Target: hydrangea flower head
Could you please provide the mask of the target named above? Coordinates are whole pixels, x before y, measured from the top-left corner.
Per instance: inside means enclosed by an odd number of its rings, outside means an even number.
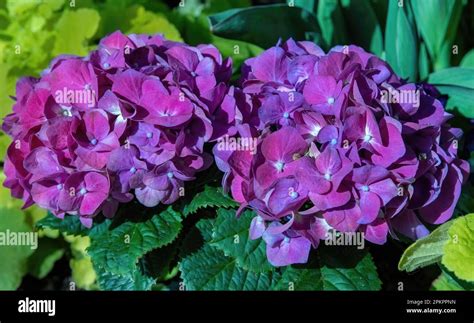
[[[252,208],[258,214],[251,223],[250,234],[251,239],[263,238],[267,246],[267,256],[272,265],[279,266],[307,262],[311,248],[316,248],[331,230],[338,232],[359,232],[371,243],[384,244],[389,234],[398,239],[401,234],[415,240],[429,233],[426,224],[441,224],[450,218],[469,170],[468,163],[456,157],[458,141],[462,134],[461,129],[451,128],[447,122],[451,116],[446,113],[435,89],[427,85],[408,83],[396,75],[386,62],[356,46],[335,47],[326,54],[313,43],[289,40],[267,50],[257,57],[247,60],[242,70],[241,89],[233,94],[240,115],[235,124],[235,141],[253,137],[257,148],[254,154],[239,146],[228,149],[223,145],[216,145],[214,149],[217,165],[225,173],[223,185],[242,206],[239,212],[245,207]]]
[[[197,172],[207,169],[213,158],[204,151],[204,144],[230,131],[233,106],[226,103],[232,90],[227,86],[232,71],[231,60],[223,58],[213,45],[192,46],[167,40],[161,35],[126,35],[116,32],[101,40],[99,46],[86,57],[64,56],[57,57],[39,78],[23,78],[18,81],[13,112],[4,119],[3,130],[13,138],[5,161],[6,187],[10,188],[13,196],[25,200],[25,208],[35,203],[60,217],[67,213],[78,215],[86,226],[92,225],[92,218],[100,212],[109,217],[114,215],[120,203],[127,203],[135,197],[144,205],[152,207],[160,203],[170,204],[179,198],[184,182],[192,180]]]

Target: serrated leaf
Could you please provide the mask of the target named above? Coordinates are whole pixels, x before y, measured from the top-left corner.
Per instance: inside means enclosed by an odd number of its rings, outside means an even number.
[[[457,218],[449,228],[448,231],[449,238],[444,247],[444,253],[442,257],[442,264],[459,278],[468,281],[474,281],[474,214],[470,214],[465,216]]]
[[[316,251],[317,261],[311,261],[307,264],[301,265],[295,265],[285,268],[280,281],[275,285],[275,289],[280,290],[312,291],[319,290],[380,290],[381,286],[381,282],[378,276],[376,268],[371,256],[368,252],[362,252],[348,248],[338,248],[321,248]]]
[[[38,279],[42,279],[47,276],[49,272],[53,269],[54,265],[65,253],[66,247],[60,240],[47,238],[42,238],[38,240],[38,247],[28,260],[29,273],[33,276]]]
[[[89,49],[88,42],[95,34],[98,28],[100,20],[100,15],[96,10],[87,8],[82,8],[73,11],[65,10],[62,14],[56,25],[55,31],[57,29],[56,41],[53,50],[53,55],[70,54],[84,56],[88,54]]]
[[[141,291],[150,290],[155,282],[153,278],[143,275],[139,269],[136,266],[132,268],[131,267],[129,272],[122,274],[116,274],[105,271],[100,271],[97,278],[99,286],[101,290],[120,291]]]
[[[210,207],[225,208],[235,207],[239,205],[229,197],[223,194],[222,188],[211,187],[209,186],[205,186],[204,191],[200,193],[196,194],[189,204],[185,206],[183,213],[184,216],[195,213],[200,209]]]
[[[57,230],[64,233],[72,235],[77,235],[84,236],[88,234],[90,230],[86,227],[82,225],[82,224],[77,216],[69,215],[65,215],[63,219],[58,218],[51,213],[48,212],[47,216],[37,222],[36,226],[41,229],[46,228]]]
[[[235,210],[231,210],[219,209],[214,225],[211,244],[217,248],[223,251],[225,255],[235,258],[240,266],[248,270],[260,272],[265,271],[272,270],[273,266],[268,261],[266,255],[266,245],[263,239],[250,240],[249,235],[249,230],[252,219],[256,216],[254,212],[247,210],[237,219]]]
[[[205,245],[202,249],[183,260],[180,265],[181,276],[183,280],[186,290],[238,290],[267,290],[271,289],[273,283],[279,279],[279,274],[273,271],[260,273],[245,270],[238,265],[235,259],[225,256],[223,252],[209,245]]]
[[[138,260],[140,258],[152,250],[167,245],[175,240],[182,227],[180,215],[170,207],[168,209],[146,221],[137,223],[131,222],[126,222],[112,229],[108,227],[90,233],[91,244],[87,251],[91,257],[96,268],[117,274],[125,274],[135,267]]]
[[[399,270],[403,270],[410,272],[418,268],[427,266],[440,261],[443,254],[443,248],[449,238],[448,233],[448,228],[452,225],[452,221],[445,223],[433,231],[430,235],[418,240],[407,248],[400,259],[398,266]]]
[[[197,222],[196,226],[201,234],[204,240],[207,242],[211,241],[212,237],[214,222],[215,224],[215,219],[202,219]]]

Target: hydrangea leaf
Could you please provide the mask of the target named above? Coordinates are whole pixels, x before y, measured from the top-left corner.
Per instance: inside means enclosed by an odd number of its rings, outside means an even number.
[[[448,230],[452,224],[452,220],[436,228],[430,235],[418,240],[407,248],[400,259],[398,266],[399,270],[404,270],[410,272],[418,268],[430,265],[440,261],[443,254],[443,247],[449,238],[448,234]]]
[[[34,251],[31,246],[25,245],[20,246],[16,245],[8,245],[5,240],[0,247],[0,259],[3,259],[0,263],[0,290],[15,290],[20,286],[23,276],[28,272],[28,258]],[[0,232],[5,233],[18,233],[22,232],[31,233],[32,231],[31,227],[26,223],[24,214],[18,209],[10,209],[3,207],[0,210]]]
[[[318,3],[317,17],[321,30],[326,49],[328,49],[337,44],[346,44],[347,42],[346,27],[344,17],[340,8],[339,1],[335,0],[320,0]]]
[[[234,258],[225,256],[223,252],[207,244],[200,250],[182,261],[180,265],[181,276],[183,280],[186,290],[267,290],[271,289],[273,283],[277,281],[280,275],[274,271],[259,273],[246,270],[239,266]]]
[[[180,214],[169,208],[146,221],[137,223],[133,222],[126,222],[114,228],[110,228],[107,224],[102,224],[102,228],[91,232],[91,246],[87,249],[88,253],[92,258],[94,265],[98,268],[117,274],[125,274],[131,270],[136,264],[139,259],[151,250],[167,245],[175,240],[182,227]]]
[[[317,250],[317,260],[311,261],[307,264],[303,265],[295,265],[285,268],[281,278],[275,286],[276,290],[302,291],[329,290],[380,290],[381,286],[381,282],[378,276],[376,268],[371,256],[368,252],[360,252],[348,249],[340,248],[327,248],[327,250]]]
[[[207,242],[211,241],[212,237],[214,222],[215,224],[215,219],[202,219],[197,222],[196,226],[204,240]]]
[[[98,28],[100,20],[100,16],[96,10],[87,8],[81,8],[75,11],[65,10],[57,23],[55,28],[58,32],[56,36],[56,40],[53,51],[53,55],[66,54],[71,54],[83,56],[88,55],[88,46],[87,42],[94,36]]]
[[[260,47],[246,42],[235,40],[227,39],[212,35],[212,44],[216,46],[220,51],[224,57],[231,57],[232,59],[234,72],[239,71],[242,64],[246,59],[259,55],[264,50]]]
[[[335,267],[329,266],[325,264],[321,269],[321,273],[323,288],[325,290],[381,290],[381,282],[377,273],[376,267],[370,254],[366,253],[364,257],[353,267],[347,268],[341,266]]]
[[[210,16],[211,29],[214,34],[221,37],[240,40],[255,44],[261,47],[266,48],[272,46],[277,43],[278,39],[286,39],[293,37],[294,39],[303,40],[307,32],[319,32],[319,27],[315,16],[309,12],[299,7],[290,7],[285,4],[275,4],[239,9],[232,9]],[[265,20],[265,24],[261,23]]]
[[[186,205],[183,212],[184,216],[197,212],[197,210],[204,208],[211,207],[228,208],[237,206],[238,204],[229,197],[223,194],[222,188],[220,188],[205,186],[204,191],[198,194],[192,199],[190,203]]]
[[[90,230],[84,226],[82,224],[77,216],[65,215],[63,219],[58,218],[51,213],[48,213],[46,217],[37,222],[36,226],[41,229],[46,229],[46,228],[50,229],[59,230],[59,231],[67,234],[84,236],[88,234]]]
[[[38,240],[38,247],[32,255],[28,260],[28,266],[30,274],[38,279],[42,279],[47,276],[49,272],[53,269],[54,265],[58,260],[62,258],[66,250],[66,246],[59,240],[47,238],[42,238]]]
[[[324,289],[322,282],[321,272],[319,268],[300,268],[293,266],[288,266],[284,271],[281,278],[273,289],[283,291],[319,291]]]
[[[79,259],[75,258],[72,258],[69,263],[71,270],[72,277],[72,281],[75,283],[77,288],[89,290],[93,288],[95,281],[96,283],[97,276],[95,271],[90,257],[84,257]]]
[[[449,228],[448,233],[449,237],[444,247],[444,253],[442,257],[442,264],[455,274],[459,278],[468,281],[474,281],[474,214],[470,214],[465,216],[457,218]]]
[[[122,274],[116,274],[106,271],[99,271],[97,277],[99,286],[101,290],[122,291],[130,291],[128,290],[139,291],[150,290],[155,282],[153,278],[145,276],[139,269],[139,268],[135,266],[126,273]]]
[[[225,255],[235,258],[240,266],[245,269],[259,272],[273,269],[266,256],[266,245],[263,239],[250,240],[249,236],[249,230],[252,219],[256,216],[254,212],[247,210],[237,219],[234,210],[219,209],[217,219],[215,220],[211,243],[214,246],[223,251]]]

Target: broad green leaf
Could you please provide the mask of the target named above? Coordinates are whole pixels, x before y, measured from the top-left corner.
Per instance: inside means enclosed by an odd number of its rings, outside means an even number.
[[[374,11],[369,1],[370,0],[352,0],[348,1],[343,1],[342,4],[344,19],[346,24],[348,36],[351,42],[360,46],[378,56],[382,55],[383,49],[383,40],[381,28]]]
[[[293,3],[295,7],[296,6],[302,8],[308,11],[309,12],[316,13],[316,8],[318,4],[318,1],[316,0],[287,0],[288,5],[289,5]]]
[[[211,24],[212,31],[215,35],[227,38],[240,40],[255,44],[263,48],[267,48],[275,45],[279,39],[285,40],[291,37],[297,40],[304,40],[308,32],[314,32],[319,33],[319,27],[315,16],[303,9],[298,7],[290,7],[285,4],[276,4],[274,5],[264,5],[241,9],[233,9],[216,14],[209,17]]]
[[[449,85],[463,87],[470,89],[474,89],[474,68],[462,67],[451,67],[432,73],[429,77],[428,82],[435,85]]]
[[[122,274],[115,274],[105,271],[99,271],[97,278],[99,286],[101,290],[120,291],[141,291],[150,290],[155,282],[153,278],[146,276],[135,266],[127,272]]]
[[[238,206],[238,204],[229,197],[223,194],[222,188],[220,188],[205,186],[204,191],[196,194],[189,204],[185,206],[183,213],[184,216],[195,213],[200,209],[210,207],[226,208]]]
[[[93,288],[97,278],[96,272],[95,271],[90,257],[84,257],[79,259],[74,258],[70,259],[69,263],[71,270],[72,280],[76,285],[77,288],[84,289],[88,290]]]
[[[321,272],[320,268],[298,268],[294,266],[287,266],[284,270],[281,278],[273,289],[283,291],[319,291],[324,290],[322,281]]]
[[[349,43],[348,42],[346,32],[346,26],[344,18],[341,9],[337,0],[320,0],[318,3],[317,16],[318,22],[321,29],[322,37],[324,41],[326,50],[336,45],[345,44]]]
[[[208,242],[211,241],[212,237],[214,222],[215,224],[215,219],[202,219],[197,222],[196,226],[204,240],[204,241]]]
[[[88,249],[88,253],[92,258],[95,268],[118,274],[125,274],[137,264],[138,259],[154,249],[167,245],[175,240],[182,227],[180,215],[170,207],[167,210],[155,215],[149,220],[137,223],[133,222],[126,222],[114,228],[110,228],[106,223],[90,233],[91,245]]]
[[[429,76],[430,64],[430,63],[426,49],[426,47],[424,43],[420,43],[419,54],[419,72],[420,80],[424,80]]]
[[[175,41],[182,41],[182,39],[179,32],[173,24],[171,24],[163,14],[156,14],[152,12],[146,11],[143,7],[139,7],[137,11],[136,17],[131,21],[131,27],[128,33],[144,33],[149,34],[162,33],[167,39]]]
[[[245,269],[258,272],[272,270],[272,266],[268,261],[266,255],[266,245],[263,239],[250,240],[249,235],[249,230],[252,219],[257,215],[250,210],[245,211],[238,219],[235,214],[235,210],[231,210],[219,209],[217,218],[215,219],[211,243],[215,247],[223,251],[225,255],[235,258],[240,266]]]
[[[442,272],[439,277],[435,280],[433,281],[432,285],[432,289],[438,291],[460,291],[465,290],[459,284],[448,275],[443,272]]]
[[[246,42],[235,40],[227,39],[212,35],[212,44],[216,46],[220,51],[223,57],[231,57],[232,59],[234,72],[240,71],[241,64],[247,59],[259,55],[263,50],[263,49],[255,45]]]
[[[459,18],[455,19],[462,6],[461,0],[425,0],[421,1],[410,1],[416,19],[416,23],[427,46],[428,51],[434,62],[436,60],[441,50],[442,45],[447,39],[449,25],[456,29]]]
[[[417,39],[414,27],[410,24],[403,6],[402,8],[398,6],[399,1],[390,1],[389,4],[388,14],[385,33],[385,46],[386,58],[388,62],[399,76],[406,78],[410,81],[416,81],[418,72],[417,68],[418,64],[418,58]]]
[[[381,290],[381,282],[378,276],[375,265],[370,254],[368,252],[357,264],[357,265],[351,268],[339,267],[332,267],[325,265],[321,268],[321,273],[323,288],[325,290]]]
[[[223,252],[209,245],[205,245],[202,249],[183,260],[180,265],[181,276],[183,280],[186,290],[215,290],[219,291],[234,290],[270,290],[273,283],[279,279],[279,274],[275,272],[269,272],[259,273],[245,270],[238,265],[235,259],[225,256]]]
[[[82,8],[74,11],[65,10],[62,14],[56,25],[55,30],[57,31],[55,44],[53,50],[53,54],[54,56],[62,54],[71,54],[83,56],[87,55],[89,50],[88,42],[95,34],[98,28],[100,20],[99,14],[95,9]]]
[[[332,248],[319,249],[316,251],[317,261],[311,261],[304,265],[295,265],[285,268],[281,278],[275,286],[276,290],[300,290],[304,291],[315,290],[381,290],[381,282],[378,276],[376,268],[371,256],[368,252],[362,252],[349,248]]]
[[[47,213],[49,214],[41,220],[37,222],[36,226],[41,229],[46,228],[57,230],[64,233],[74,235],[79,235],[84,236],[89,233],[89,229],[83,226],[78,217],[71,215],[65,215],[63,219],[58,218],[51,213]]]
[[[443,247],[449,239],[448,230],[452,224],[452,220],[440,226],[429,235],[416,241],[406,249],[401,258],[398,265],[399,270],[403,270],[410,272],[418,268],[430,265],[440,261],[443,254]]]
[[[455,274],[459,278],[468,281],[474,281],[474,214],[470,214],[465,216],[457,218],[449,229],[448,232],[449,237],[444,247],[444,253],[442,257],[442,264]]]
[[[25,222],[25,215],[18,209],[9,209],[2,206],[0,209],[0,259],[3,259],[0,262],[0,290],[16,290],[20,285],[23,277],[28,271],[28,257],[34,252],[33,245],[12,245],[13,241],[9,239],[12,232],[18,238],[20,233],[31,235],[33,232],[32,228]]]
[[[459,113],[467,118],[474,118],[474,102],[472,98],[474,97],[474,89],[459,86],[449,85],[436,85],[436,88],[443,94],[448,95],[448,100],[446,106],[446,110],[450,111],[454,111]]]
[[[54,265],[58,260],[62,258],[64,254],[66,249],[66,245],[60,240],[56,239],[44,238],[38,239],[38,247],[32,255],[28,260],[28,266],[30,274],[38,279],[42,279],[47,276],[49,272],[53,269]]]
[[[460,64],[461,67],[472,68],[474,68],[474,49],[472,49],[467,53],[465,54]]]

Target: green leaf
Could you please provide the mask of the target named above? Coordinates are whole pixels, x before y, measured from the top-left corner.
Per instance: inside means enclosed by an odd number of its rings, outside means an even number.
[[[444,247],[444,253],[442,257],[442,264],[459,278],[468,281],[474,281],[474,214],[470,214],[465,216],[457,218],[449,229],[448,232],[449,238]]]
[[[70,264],[72,280],[76,285],[79,288],[88,290],[92,288],[97,278],[96,272],[95,271],[90,257],[84,257],[79,259],[75,258],[70,259],[69,266]]]
[[[209,186],[205,186],[204,191],[197,194],[196,195],[189,204],[185,206],[183,213],[184,216],[195,213],[200,209],[210,207],[224,208],[228,208],[238,206],[238,204],[229,197],[223,194],[222,188],[211,187]]]
[[[432,288],[437,291],[460,291],[465,290],[459,284],[448,275],[443,272],[442,272],[438,278],[432,283]]]
[[[179,32],[173,24],[171,24],[163,14],[156,14],[152,12],[146,11],[143,7],[139,7],[137,11],[136,17],[131,21],[131,29],[126,33],[142,33],[149,34],[162,33],[167,39],[175,41],[182,41],[182,39]]]
[[[18,209],[8,209],[3,206],[0,210],[0,231],[3,237],[0,246],[0,269],[0,290],[15,290],[20,286],[23,276],[27,273],[28,269],[27,265],[28,261],[28,258],[34,251],[30,245],[11,245],[7,235],[8,233],[14,233],[17,237],[19,233],[33,233],[31,227],[26,223],[24,214]]]
[[[135,265],[129,272],[122,274],[116,274],[105,271],[100,271],[98,274],[98,283],[101,290],[120,291],[141,291],[150,290],[155,282],[153,278],[145,276]]]
[[[227,38],[240,40],[255,44],[263,48],[267,48],[275,45],[280,38],[285,40],[291,37],[297,40],[304,40],[307,32],[312,32],[319,33],[319,27],[316,18],[310,12],[298,7],[290,7],[285,4],[276,4],[274,5],[264,5],[241,9],[233,9],[216,14],[209,17],[211,25],[212,31],[215,35]]]
[[[460,86],[448,85],[436,85],[436,88],[443,94],[448,96],[446,107],[446,111],[453,111],[459,113],[463,116],[470,119],[474,118],[474,102],[472,99],[474,96],[474,89],[472,89]]]
[[[444,41],[446,43],[449,26],[455,25],[455,29],[459,20],[459,17],[456,19],[457,12],[461,10],[462,4],[460,0],[425,0],[421,1],[410,1],[415,17],[416,23],[427,46],[428,52],[435,62]]]
[[[414,28],[410,23],[404,8],[398,6],[399,1],[390,1],[389,4],[388,14],[385,33],[385,44],[386,58],[388,62],[399,76],[406,78],[410,81],[415,81],[417,78],[418,55],[417,42],[418,42]]]
[[[202,219],[197,222],[196,226],[201,234],[202,238],[203,236],[204,241],[208,242],[211,241],[213,232],[213,228],[215,221],[215,219]]]
[[[211,244],[224,252],[225,255],[235,258],[240,266],[245,269],[258,272],[268,271],[274,269],[268,261],[266,255],[266,245],[263,239],[250,240],[249,235],[249,230],[252,219],[257,215],[250,210],[246,211],[238,218],[235,216],[236,210],[231,210],[219,209],[217,218],[214,223],[214,227],[212,237]]]
[[[238,265],[235,259],[225,256],[223,252],[209,245],[205,245],[202,249],[183,260],[180,265],[181,276],[183,280],[186,290],[249,290],[253,291],[258,290],[267,290],[271,289],[273,283],[279,279],[279,274],[275,272],[269,272],[259,273],[245,270]]]
[[[451,67],[432,73],[429,77],[428,82],[435,85],[449,85],[462,87],[470,89],[474,89],[474,68],[462,67]]]
[[[350,1],[344,1],[342,6],[347,29],[351,43],[356,44],[373,53],[378,56],[381,56],[383,49],[383,40],[381,28],[374,11],[369,1],[370,0],[352,0]],[[362,20],[361,17],[365,17]]]
[[[472,49],[467,53],[465,54],[460,64],[461,67],[474,68],[474,49]]]
[[[167,210],[155,215],[149,220],[137,223],[131,222],[126,222],[114,228],[110,228],[107,224],[102,224],[102,228],[92,231],[90,235],[91,241],[91,245],[87,250],[96,268],[117,274],[125,274],[135,267],[139,258],[143,256],[151,250],[167,245],[175,240],[182,227],[180,215],[170,207]]]
[[[378,276],[376,268],[371,256],[368,252],[360,252],[351,248],[320,247],[316,252],[317,256],[317,261],[310,261],[304,265],[295,265],[287,267],[284,271],[281,278],[275,286],[275,290],[298,290],[302,291],[331,290],[380,290],[381,286],[381,282]]]
[[[296,6],[304,9],[308,11],[309,12],[315,13],[318,2],[317,0],[293,0],[295,7]],[[287,3],[290,3],[292,0],[287,0]]]
[[[97,11],[93,9],[83,8],[73,11],[65,10],[62,14],[56,25],[55,30],[57,30],[56,41],[53,50],[53,54],[54,56],[62,54],[71,54],[83,56],[87,55],[89,50],[88,41],[93,37],[97,30],[100,22],[100,17]]]
[[[419,72],[420,78],[421,80],[425,80],[429,75],[430,64],[425,44],[421,42],[419,50]]]
[[[240,71],[241,64],[247,59],[259,55],[263,50],[263,49],[255,45],[246,42],[218,37],[213,35],[212,38],[212,44],[216,46],[220,51],[223,57],[231,57],[232,59],[234,72]]]
[[[63,220],[48,212],[47,216],[37,222],[36,226],[41,229],[46,228],[57,230],[64,233],[72,235],[77,235],[84,236],[88,234],[90,230],[84,226],[82,224],[77,216],[69,215],[65,215]]]
[[[275,286],[274,288],[275,290],[286,291],[319,291],[324,290],[322,282],[321,272],[319,268],[300,268],[293,266],[289,266],[285,268],[281,278]]]
[[[326,50],[336,45],[343,44],[347,44],[346,26],[344,18],[341,9],[337,0],[320,0],[318,3],[317,17],[319,25],[321,29],[322,37],[324,41]]]
[[[452,220],[440,226],[429,235],[415,242],[406,249],[401,258],[398,265],[399,270],[403,270],[410,272],[418,268],[430,265],[440,261],[443,254],[443,247],[449,239],[448,230],[452,224]]]
[[[53,269],[54,265],[58,260],[62,258],[65,252],[66,245],[60,240],[56,239],[44,238],[38,239],[38,248],[32,255],[28,260],[28,266],[30,274],[38,279],[42,279],[47,276],[49,272]]]

